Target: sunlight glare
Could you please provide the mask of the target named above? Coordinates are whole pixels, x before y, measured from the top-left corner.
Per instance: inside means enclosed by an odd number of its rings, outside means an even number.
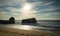
[[[33,8],[32,4],[26,3],[22,6],[21,10],[22,14],[30,14],[31,12],[32,6]]]
[[[23,25],[23,27],[22,25],[20,29],[28,30],[32,30],[32,27],[31,27],[27,25]]]
[[[20,19],[24,19],[34,17],[36,16],[32,14],[34,13],[32,12],[36,13],[32,10],[33,8],[33,4],[27,3],[23,4],[23,5],[21,9],[21,15]]]
[[[30,4],[25,4],[23,7],[24,10],[30,10],[32,7],[32,5]]]

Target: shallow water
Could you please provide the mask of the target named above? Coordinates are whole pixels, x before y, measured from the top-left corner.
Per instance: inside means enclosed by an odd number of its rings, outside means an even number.
[[[33,30],[41,32],[48,32],[58,34],[60,33],[60,29],[54,28],[50,28],[42,27],[38,26],[26,25],[14,24],[9,24],[7,25],[0,25],[0,27],[4,27],[11,28],[19,29],[28,30]]]
[[[60,22],[49,22],[45,21],[47,22],[42,21],[41,23],[40,20],[37,24],[37,25],[32,24],[32,25],[27,24],[29,25],[23,25],[22,26],[21,21],[16,21],[16,23],[14,24],[4,24],[6,25],[0,24],[0,27],[4,27],[11,28],[19,29],[28,30],[35,30],[41,32],[48,32],[58,34],[60,35]]]

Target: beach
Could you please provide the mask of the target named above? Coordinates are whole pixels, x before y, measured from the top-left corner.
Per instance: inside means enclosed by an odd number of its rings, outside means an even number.
[[[56,33],[46,32],[40,32],[32,29],[26,30],[27,28],[24,29],[20,28],[22,29],[15,27],[14,28],[11,26],[6,26],[8,27],[4,26],[5,27],[1,26],[0,27],[0,36],[60,36],[60,35],[54,34]]]

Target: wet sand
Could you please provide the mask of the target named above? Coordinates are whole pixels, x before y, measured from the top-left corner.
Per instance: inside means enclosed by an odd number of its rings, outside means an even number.
[[[16,29],[3,27],[0,27],[0,36],[60,36],[60,35],[54,34],[55,33],[44,32],[40,32],[33,30],[28,30]]]

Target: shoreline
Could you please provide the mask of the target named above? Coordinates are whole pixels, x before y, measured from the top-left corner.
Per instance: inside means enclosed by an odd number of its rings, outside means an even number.
[[[41,36],[41,35],[48,36],[60,36],[60,35],[54,34],[55,33],[45,32],[40,32],[33,30],[27,30],[17,29],[13,28],[15,29],[12,28],[0,27],[0,36],[15,36],[24,35],[24,36],[28,35]],[[3,34],[2,35],[2,33],[3,33]]]

